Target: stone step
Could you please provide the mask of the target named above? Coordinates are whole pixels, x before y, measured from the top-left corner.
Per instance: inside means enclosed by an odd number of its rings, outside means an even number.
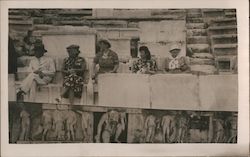
[[[237,12],[226,12],[225,15],[226,17],[231,18],[235,18],[237,16],[236,13]]]
[[[224,44],[237,43],[237,34],[224,34],[220,35],[212,35],[211,38],[211,43],[214,44]]]
[[[187,13],[201,13],[201,9],[186,9]]]
[[[204,22],[202,17],[194,17],[196,18],[191,17],[187,17],[187,19],[186,17],[187,23],[203,23]]]
[[[122,28],[127,27],[128,23],[127,21],[119,20],[120,21],[116,20],[108,20],[102,21],[98,20],[94,20],[90,22],[92,22],[92,27],[96,27],[100,28],[101,26],[101,28],[105,27],[118,28]]]
[[[29,20],[9,20],[9,29],[14,30],[22,31],[26,31],[31,28],[32,28],[33,24],[33,21]]]
[[[188,37],[187,40],[187,44],[206,44],[210,41],[208,41],[208,37],[206,36],[194,36],[192,37]]]
[[[203,29],[207,28],[207,25],[204,23],[187,23],[186,25],[187,29]]]
[[[59,21],[58,20],[57,25],[65,25],[80,26],[89,26],[90,27],[91,26],[91,22],[83,20],[62,20],[64,21]]]
[[[225,14],[223,9],[202,9],[203,18],[204,17],[220,17],[218,16],[223,17],[225,16]]]
[[[12,25],[32,25],[33,23],[33,21],[31,20],[21,20],[23,21],[17,20],[9,20],[9,24]]]
[[[212,50],[214,55],[218,56],[227,55],[237,55],[237,44],[214,44],[216,45],[212,45]]]
[[[9,15],[26,15],[24,16],[29,15],[29,12],[27,10],[23,9],[9,9]]]
[[[187,49],[191,54],[196,53],[209,53],[210,52],[210,48],[209,44],[187,44]]]
[[[206,59],[200,58],[190,58],[190,64],[193,65],[215,65],[215,63],[214,59],[208,59],[204,58]]]
[[[29,19],[29,16],[19,15],[9,15],[9,20],[19,20],[17,21],[21,20],[25,20]]]
[[[210,35],[219,34],[237,34],[237,26],[233,26],[235,25],[231,26],[212,26],[208,27],[208,30]]]
[[[191,56],[194,58],[207,59],[214,59],[214,56],[210,53],[195,53]]]
[[[155,10],[152,10],[151,13],[152,16],[165,15],[183,15],[187,12],[185,10],[181,9],[172,9],[174,10],[165,9],[161,10],[163,9],[159,9]]]
[[[92,16],[92,9],[87,9],[79,10],[71,9],[73,10],[69,9],[71,10],[63,10],[58,13],[60,16]]]
[[[202,16],[203,15],[199,12],[194,12],[190,13],[187,13],[187,17],[190,18],[201,18]]]
[[[48,30],[53,28],[55,27],[51,25],[41,24],[34,24],[33,29],[34,30]]]
[[[129,28],[139,28],[139,23],[137,22],[129,22],[128,25]]]
[[[224,9],[224,11],[225,13],[230,12],[236,12],[236,9]]]
[[[207,34],[207,30],[205,29],[187,29],[187,37],[196,36],[206,36]]]
[[[233,18],[218,18],[212,19],[210,20],[210,24],[208,25],[213,26],[226,26],[233,25],[237,25],[237,20],[234,16]]]

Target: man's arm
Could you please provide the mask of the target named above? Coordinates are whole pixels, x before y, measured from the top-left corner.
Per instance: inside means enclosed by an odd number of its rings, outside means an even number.
[[[53,77],[56,71],[55,66],[54,60],[50,58],[48,58],[49,62],[48,60],[49,64],[48,69],[47,69],[41,72],[44,74],[44,75]]]

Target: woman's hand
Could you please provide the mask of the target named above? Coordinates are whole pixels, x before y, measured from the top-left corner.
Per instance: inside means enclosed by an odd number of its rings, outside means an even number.
[[[70,69],[68,70],[70,74],[76,74],[76,73],[75,69]]]

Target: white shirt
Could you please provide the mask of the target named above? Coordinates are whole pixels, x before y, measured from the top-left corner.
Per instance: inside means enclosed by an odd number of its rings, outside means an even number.
[[[39,58],[34,57],[30,62],[29,67],[29,71],[33,72],[37,70],[39,70],[45,74],[46,75],[54,75],[56,71],[55,67],[55,63],[54,63],[53,59],[47,56],[43,56]]]

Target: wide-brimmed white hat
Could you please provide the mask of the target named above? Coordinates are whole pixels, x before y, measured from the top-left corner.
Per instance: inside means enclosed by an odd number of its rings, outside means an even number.
[[[171,51],[176,49],[181,50],[181,48],[179,44],[174,44],[170,46],[169,52],[171,53]]]

